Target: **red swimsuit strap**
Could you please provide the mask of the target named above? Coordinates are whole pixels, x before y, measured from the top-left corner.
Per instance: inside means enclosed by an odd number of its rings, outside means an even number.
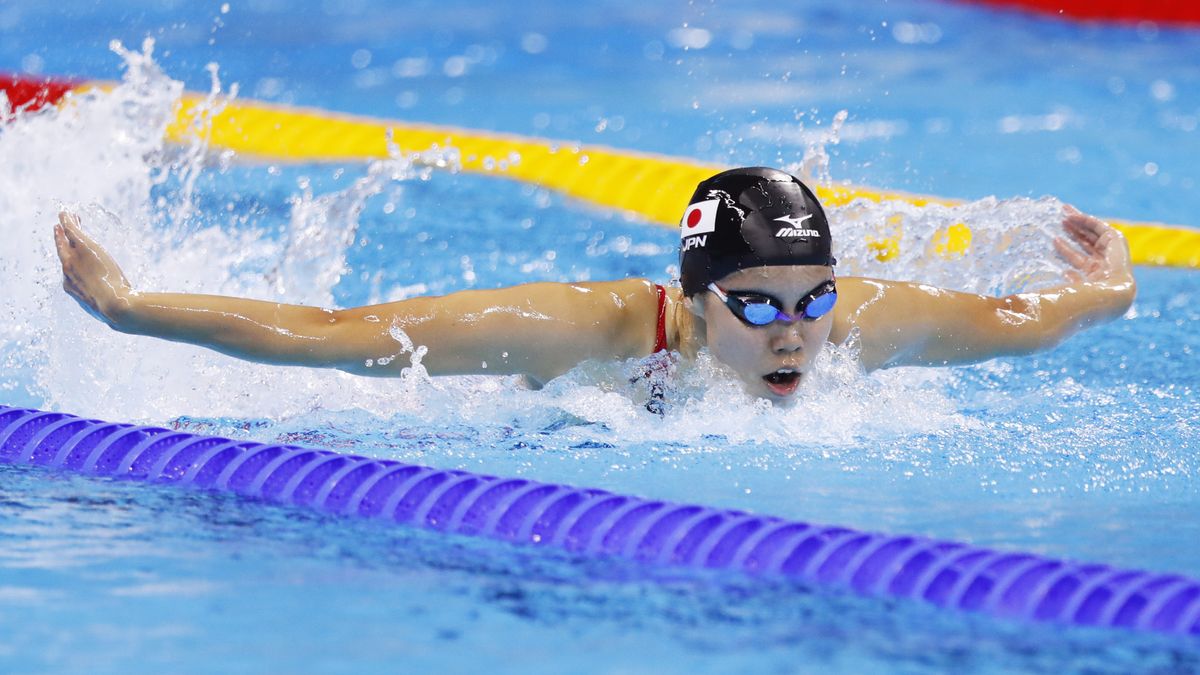
[[[656,342],[652,353],[656,353],[667,350],[666,323],[666,289],[661,285],[656,285],[658,296],[658,314],[657,323]]]

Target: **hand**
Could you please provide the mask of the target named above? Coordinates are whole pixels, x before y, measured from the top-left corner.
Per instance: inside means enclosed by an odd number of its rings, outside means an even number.
[[[1082,213],[1070,205],[1064,205],[1065,217],[1063,221],[1063,229],[1078,248],[1074,247],[1061,237],[1055,238],[1054,245],[1059,255],[1074,268],[1066,273],[1071,282],[1103,282],[1119,284],[1132,283],[1132,266],[1127,242],[1118,230],[1094,217]]]
[[[63,286],[67,293],[77,300],[85,310],[115,328],[122,310],[129,308],[131,298],[135,293],[118,265],[103,248],[83,232],[78,215],[64,211],[59,213],[59,223],[54,228],[55,245],[63,268]]]

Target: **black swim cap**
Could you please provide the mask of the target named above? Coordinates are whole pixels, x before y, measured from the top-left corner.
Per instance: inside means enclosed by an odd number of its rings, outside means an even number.
[[[826,216],[814,193],[797,178],[783,171],[761,167],[734,169],[720,173],[700,183],[692,197],[681,221],[680,279],[685,295],[690,296],[705,290],[708,284],[740,269],[776,265],[813,265],[832,266],[836,262],[831,253],[831,237]]]

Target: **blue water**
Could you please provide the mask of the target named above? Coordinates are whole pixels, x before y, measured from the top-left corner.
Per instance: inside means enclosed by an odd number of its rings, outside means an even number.
[[[88,318],[58,290],[46,228],[59,202],[108,208],[121,223],[88,210],[91,227],[142,288],[234,293],[338,306],[538,280],[670,277],[676,234],[505,180],[445,174],[369,179],[367,168],[194,162],[159,148],[128,92],[86,107],[79,121],[49,114],[0,132],[0,271],[10,298],[0,309],[0,401],[264,440],[278,439],[439,466],[531,477],[881,531],[907,532],[1200,577],[1200,536],[1194,352],[1200,349],[1195,271],[1138,269],[1139,297],[1128,316],[1038,356],[941,371],[898,370],[865,377],[834,358],[795,411],[761,410],[704,373],[680,383],[667,418],[647,415],[615,366],[584,368],[535,393],[501,378],[383,381],[246,365],[198,350],[115,334]],[[153,101],[169,99],[168,84],[108,50],[114,38],[136,52],[145,36],[155,37],[153,64],[194,91],[209,89],[208,63],[243,97],[613,145],[727,163],[798,165],[845,109],[838,143],[825,143],[832,179],[971,199],[1054,196],[1104,216],[1194,224],[1199,205],[1194,158],[1200,106],[1200,32],[1083,26],[936,2],[895,2],[869,9],[822,2],[759,10],[701,4],[479,7],[465,3],[326,3],[303,7],[265,1],[193,4],[2,3],[0,68],[118,80],[139,72]],[[0,467],[0,632],[2,671],[501,671],[1190,672],[1200,668],[1197,645],[1150,636],[1020,625],[755,580],[640,568],[272,507],[228,497]],[[962,261],[906,261],[889,268],[849,259],[849,269],[996,293],[1017,288],[1030,260],[1043,272],[1057,270],[1043,222],[1020,255],[983,250]],[[977,232],[1005,232],[1054,206],[1014,201],[970,207]],[[849,247],[879,214],[835,213],[839,235]]]

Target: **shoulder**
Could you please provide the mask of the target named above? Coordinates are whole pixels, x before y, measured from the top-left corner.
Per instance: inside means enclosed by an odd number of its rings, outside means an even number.
[[[888,303],[888,296],[893,294],[897,282],[861,277],[837,277],[838,300],[834,310],[834,325],[829,338],[832,343],[839,344],[845,341],[852,329],[864,329],[863,323],[869,323],[870,316]]]
[[[865,352],[873,344],[895,345],[913,337],[919,327],[929,323],[931,310],[947,304],[944,300],[961,294],[921,283],[861,277],[838,278],[838,301],[834,314],[834,325],[829,339],[836,344],[844,342],[853,330],[858,332]]]
[[[647,355],[653,351],[657,338],[657,330],[660,317],[660,308],[673,302],[678,290],[665,287],[643,278],[633,278],[594,284],[595,291],[607,295],[612,319],[612,337],[625,357],[637,357]]]
[[[659,314],[659,285],[642,278],[629,278],[612,281],[567,283],[544,283],[528,285],[529,291],[543,297],[554,297],[557,301],[571,304],[580,318],[589,324],[594,334],[605,340],[613,355],[625,358],[643,356],[650,353],[654,345]],[[674,289],[666,289],[668,303]]]
[[[556,317],[571,325],[577,340],[590,343],[592,352],[601,350],[615,358],[643,357],[652,351],[656,341],[659,315],[659,285],[641,277],[611,281],[566,283],[562,282],[539,282],[488,291],[473,291],[459,294],[461,303],[473,307],[505,305],[529,307],[531,311]],[[665,288],[665,300],[668,305],[677,301],[681,292],[674,288]]]
[[[441,302],[452,301],[470,303],[495,303],[501,300],[514,304],[528,303],[540,306],[568,305],[573,307],[617,313],[629,303],[635,303],[654,293],[654,285],[648,281],[640,279],[627,279],[618,281],[595,282],[534,282],[492,289],[462,291],[439,298],[427,297]]]
[[[652,312],[657,307],[659,286],[646,279],[632,278],[612,281],[594,282],[560,283],[549,282],[533,284],[526,286],[537,294],[551,294],[563,297],[599,312],[612,319],[624,320]]]

